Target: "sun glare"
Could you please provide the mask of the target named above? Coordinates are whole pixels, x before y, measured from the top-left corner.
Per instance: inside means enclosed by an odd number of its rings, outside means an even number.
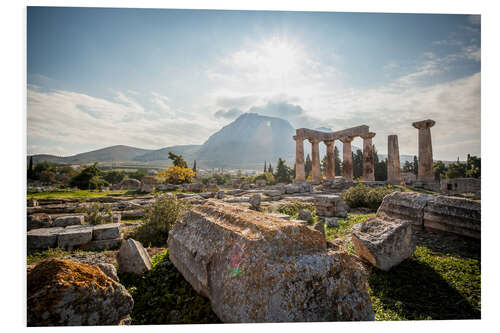
[[[262,44],[262,58],[261,64],[262,68],[270,73],[281,75],[285,75],[298,69],[300,58],[300,53],[298,48],[291,43],[285,40],[276,38],[272,38]]]

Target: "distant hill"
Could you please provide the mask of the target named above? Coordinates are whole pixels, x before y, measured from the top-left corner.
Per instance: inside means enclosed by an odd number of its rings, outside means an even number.
[[[186,161],[190,164],[197,158],[201,145],[181,145],[179,146],[173,146],[151,151],[142,155],[135,157],[134,161],[148,162],[157,161],[167,161],[171,162],[168,158],[168,153],[171,152],[175,154],[181,154]]]

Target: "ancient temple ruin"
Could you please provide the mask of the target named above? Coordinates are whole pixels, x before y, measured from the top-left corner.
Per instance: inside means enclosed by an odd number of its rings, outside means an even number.
[[[321,182],[321,175],[319,151],[319,143],[322,142],[326,145],[327,150],[326,159],[326,179],[335,179],[334,146],[335,140],[340,140],[343,144],[343,177],[348,180],[353,180],[353,172],[351,143],[354,138],[360,136],[363,140],[363,181],[374,181],[374,163],[372,139],[376,134],[369,131],[369,127],[366,125],[359,126],[334,132],[325,132],[303,128],[297,129],[296,134],[293,138],[296,142],[296,174],[295,183],[306,182],[304,163],[304,140],[308,140],[312,146],[312,181],[316,183]]]

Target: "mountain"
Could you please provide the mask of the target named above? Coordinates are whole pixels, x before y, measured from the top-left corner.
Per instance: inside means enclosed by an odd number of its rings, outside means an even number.
[[[92,162],[115,161],[131,161],[140,156],[152,151],[153,150],[145,149],[122,145],[118,145],[87,152],[65,157],[43,154],[37,155],[33,155],[34,162],[45,160],[46,161],[60,163],[87,163]]]
[[[135,157],[134,161],[148,162],[155,161],[166,161],[171,162],[168,158],[168,153],[171,152],[175,154],[181,154],[186,161],[190,164],[197,158],[201,145],[180,145],[178,146],[173,146],[151,151],[142,155]]]
[[[218,167],[225,168],[236,168],[261,169],[265,161],[271,161],[274,165],[279,157],[283,158],[288,161],[295,160],[295,143],[292,138],[295,134],[295,130],[288,121],[278,118],[259,115],[255,113],[245,113],[238,117],[237,119],[209,137],[199,150],[197,161],[198,165],[205,167],[212,168]]]

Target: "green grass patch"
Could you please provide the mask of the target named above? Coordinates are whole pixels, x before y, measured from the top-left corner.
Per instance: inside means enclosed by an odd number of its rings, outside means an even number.
[[[326,227],[325,232],[326,237],[327,241],[331,241],[337,238],[344,239],[351,231],[352,227],[356,224],[364,222],[370,218],[375,216],[375,214],[348,214],[348,217],[344,219],[340,219],[337,221],[339,225],[338,227]]]
[[[481,319],[481,283],[480,260],[476,258],[470,258],[432,251],[424,246],[417,246],[416,250],[412,256],[386,273],[375,268],[369,278],[370,291],[373,305],[375,312],[376,320],[413,320],[438,319],[442,320],[461,319]]]
[[[27,265],[32,264],[46,259],[53,258],[59,258],[69,254],[71,253],[60,248],[53,248],[55,249],[50,249],[43,251],[34,252],[30,254],[27,255]]]
[[[27,198],[29,199],[33,198],[34,199],[41,199],[64,198],[80,198],[103,197],[110,195],[108,194],[132,195],[137,193],[134,191],[119,190],[113,191],[105,191],[101,192],[88,190],[78,190],[76,191],[69,191],[47,192],[27,192]]]
[[[120,281],[125,286],[132,296],[134,300],[134,307],[131,315],[133,324],[141,325],[156,324],[154,325],[180,323],[186,324],[221,323],[211,308],[210,302],[207,298],[200,296],[184,278],[168,258],[168,249],[152,258],[152,270],[141,276],[130,274],[120,274]]]
[[[305,202],[296,201],[294,202],[281,205],[277,208],[277,212],[281,213],[282,214],[288,215],[293,219],[299,219],[299,211],[303,209],[306,209],[310,211],[312,215],[312,217],[311,221],[306,221],[310,223],[308,224],[313,224],[317,222],[316,211],[315,205],[313,203],[309,203]]]

